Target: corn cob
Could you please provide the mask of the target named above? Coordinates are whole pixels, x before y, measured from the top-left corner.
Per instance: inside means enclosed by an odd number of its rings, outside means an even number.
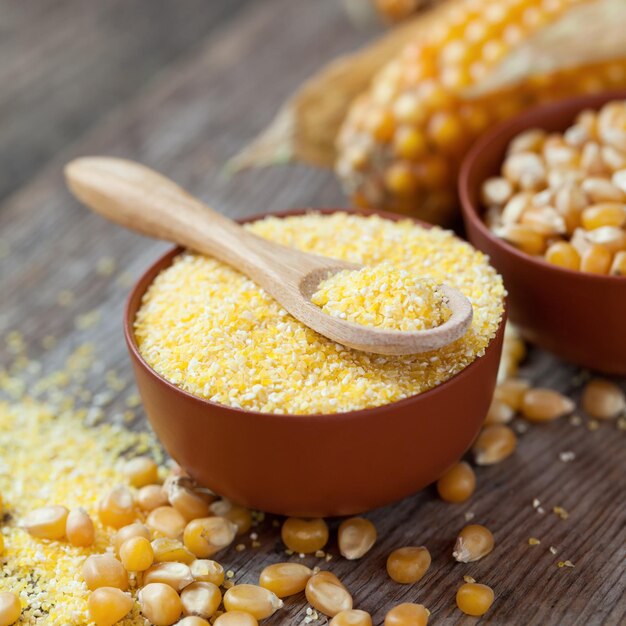
[[[626,85],[626,57],[599,54],[596,58],[577,53],[570,41],[571,60],[569,64],[561,58],[569,51],[556,51],[554,67],[539,65],[540,72],[520,71],[510,59],[518,52],[542,39],[550,28],[584,5],[603,11],[601,4],[615,8],[618,3],[610,0],[462,0],[448,4],[428,34],[411,43],[376,75],[369,90],[354,100],[338,136],[336,170],[356,204],[414,214],[433,222],[450,223],[456,208],[455,180],[461,160],[474,139],[492,124],[509,117],[532,105],[580,93],[594,92]],[[580,39],[588,38],[585,21],[579,21]]]

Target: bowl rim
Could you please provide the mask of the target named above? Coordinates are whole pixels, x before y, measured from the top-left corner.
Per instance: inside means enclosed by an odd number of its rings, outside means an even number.
[[[506,297],[503,301],[503,311],[496,331],[481,355],[477,357],[468,365],[447,380],[426,391],[382,405],[334,413],[311,413],[307,414],[263,412],[234,407],[197,396],[179,387],[162,376],[146,362],[139,350],[134,333],[134,316],[132,312],[133,301],[137,298],[139,303],[157,274],[149,278],[160,264],[167,263],[162,269],[169,266],[174,258],[185,249],[181,246],[173,246],[151,263],[148,267],[134,283],[126,299],[123,318],[124,334],[127,346],[137,363],[156,379],[174,392],[182,394],[194,402],[205,406],[209,409],[230,411],[247,416],[252,416],[279,422],[298,420],[306,422],[331,419],[347,421],[361,419],[400,408],[425,398],[430,398],[444,392],[447,385],[472,375],[474,369],[479,366],[479,362],[503,335],[508,315],[508,307]],[[239,223],[244,224],[268,217],[282,218],[310,213],[320,213],[326,215],[338,212],[369,216],[376,215],[394,221],[408,219],[425,228],[440,227],[410,216],[384,211],[355,208],[304,207],[277,211],[266,211],[242,218],[235,218]],[[146,285],[140,291],[140,287],[145,281]]]
[[[489,152],[491,143],[502,141],[502,135],[508,135],[514,127],[519,132],[533,128],[541,127],[541,120],[547,115],[564,109],[571,110],[575,114],[589,108],[597,109],[610,101],[626,99],[626,90],[615,90],[593,94],[586,94],[532,107],[517,115],[501,122],[479,137],[463,159],[458,178],[458,191],[463,215],[475,228],[498,248],[522,262],[534,266],[541,271],[552,272],[555,276],[585,283],[594,282],[598,284],[615,285],[622,284],[626,287],[626,277],[596,274],[564,268],[547,262],[541,257],[536,257],[521,251],[493,233],[482,219],[482,206],[470,199],[470,181],[473,177],[474,170],[485,154]]]

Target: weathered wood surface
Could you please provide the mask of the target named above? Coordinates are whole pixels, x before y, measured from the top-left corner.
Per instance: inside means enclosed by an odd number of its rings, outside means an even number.
[[[30,354],[51,370],[81,341],[95,342],[105,369],[114,368],[130,380],[131,374],[121,332],[121,310],[127,289],[118,278],[123,271],[136,277],[166,246],[123,231],[78,207],[63,187],[61,167],[68,159],[83,154],[110,154],[136,159],[164,172],[219,209],[235,217],[294,206],[333,206],[346,202],[331,173],[295,167],[245,173],[230,180],[220,171],[226,159],[263,127],[283,98],[320,64],[368,37],[348,26],[337,0],[194,1],[90,3],[90,10],[77,0],[43,3],[0,1],[0,78],[4,83],[0,95],[0,193],[17,190],[0,205],[0,335],[18,328],[28,339]],[[521,437],[518,452],[499,466],[477,469],[479,488],[469,503],[453,506],[439,502],[432,489],[371,513],[381,538],[369,556],[355,564],[336,557],[328,564],[353,592],[356,606],[369,610],[379,625],[387,608],[400,601],[422,601],[432,612],[432,624],[470,624],[477,620],[463,616],[455,609],[454,592],[466,574],[494,587],[497,599],[484,622],[495,624],[578,625],[626,623],[626,446],[614,423],[604,423],[594,432],[566,421],[531,429]],[[394,584],[384,574],[385,557],[392,548],[413,544],[429,546],[434,562],[423,582],[410,587]],[[262,548],[226,552],[222,561],[236,572],[236,581],[253,582],[264,565],[285,558],[275,528],[267,521],[261,533]],[[460,565],[451,560],[452,543],[468,512],[495,532],[495,552],[476,564]],[[579,395],[578,370],[533,350],[523,372],[536,383]],[[298,596],[265,624],[301,624],[307,604]],[[87,331],[75,329],[75,316],[96,309],[101,310],[102,322]],[[95,269],[101,257],[115,257],[116,276],[101,276]],[[56,296],[65,289],[77,296],[69,308],[58,305]],[[60,340],[54,349],[42,350],[41,338],[52,334]],[[122,410],[125,391],[108,407],[109,415]],[[564,521],[550,511],[555,504],[564,507],[571,515]],[[92,376],[87,383],[95,391],[105,388],[102,377]],[[574,451],[576,458],[567,464],[557,458],[562,451]],[[117,61],[102,58],[105,40]],[[12,358],[2,345],[0,368]],[[575,568],[557,568],[557,561],[570,559]],[[323,463],[323,455],[311,449],[311,462]],[[547,512],[540,514],[531,505],[537,497]],[[59,92],[52,88],[57,78],[66,86]],[[530,536],[541,539],[539,546],[528,546]],[[67,89],[73,77],[83,88]],[[167,46],[160,39],[172,27]]]

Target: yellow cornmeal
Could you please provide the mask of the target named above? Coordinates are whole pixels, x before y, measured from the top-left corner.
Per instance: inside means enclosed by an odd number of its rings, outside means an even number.
[[[145,295],[135,323],[136,339],[142,356],[160,375],[192,394],[229,406],[271,413],[311,414],[340,412],[382,405],[426,391],[452,377],[482,354],[497,330],[503,311],[504,288],[501,278],[489,264],[485,256],[446,230],[421,228],[409,220],[394,222],[375,216],[367,217],[338,213],[326,216],[314,213],[282,219],[269,217],[246,226],[259,235],[288,246],[368,266],[386,262],[398,269],[456,287],[469,298],[475,311],[472,326],[463,338],[438,352],[399,357],[388,357],[351,350],[324,338],[297,321],[260,288],[237,271],[211,258],[188,252],[179,255],[170,266],[159,274]]]
[[[386,262],[372,267],[365,267],[358,270],[344,270],[333,275],[320,283],[316,292],[312,295],[311,300],[329,315],[363,325],[402,331],[417,331],[431,329],[444,323],[451,315],[445,296],[437,282],[422,278],[404,269],[398,269]]]

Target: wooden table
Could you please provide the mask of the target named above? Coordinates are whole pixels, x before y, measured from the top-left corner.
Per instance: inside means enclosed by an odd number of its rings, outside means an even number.
[[[183,0],[115,0],[87,3],[77,0],[0,0],[0,257],[0,334],[18,329],[28,338],[30,354],[52,369],[82,340],[96,342],[106,366],[131,379],[131,373],[121,333],[121,311],[129,276],[136,277],[166,247],[116,228],[81,208],[65,191],[61,171],[66,160],[81,154],[110,154],[136,159],[163,171],[222,211],[238,218],[262,210],[299,206],[335,206],[347,203],[331,173],[295,166],[245,173],[231,180],[221,174],[223,163],[268,122],[285,96],[322,63],[366,40],[371,33],[355,30],[345,19],[338,0]],[[356,606],[369,610],[379,625],[388,607],[402,601],[420,601],[430,608],[433,624],[471,624],[455,607],[454,592],[467,574],[494,587],[497,598],[485,621],[494,624],[581,625],[626,623],[626,445],[614,422],[604,423],[596,431],[564,421],[526,431],[514,456],[500,465],[478,469],[479,489],[469,503],[446,505],[429,489],[392,506],[371,513],[381,538],[367,558],[354,564],[335,557],[329,565],[353,592]],[[425,580],[414,586],[395,585],[384,574],[385,557],[393,548],[408,544],[427,545],[434,563]],[[452,562],[452,541],[469,514],[495,532],[496,550],[487,559],[465,566]],[[237,573],[237,581],[254,582],[265,563],[279,560],[283,547],[269,521],[261,532],[261,549],[228,552],[222,560]],[[579,396],[582,378],[577,370],[535,349],[522,370],[535,383]],[[303,597],[297,597],[265,624],[301,624],[306,615]],[[75,316],[98,309],[102,322],[87,331],[75,330]],[[115,277],[97,272],[98,261],[108,256],[116,260]],[[76,295],[74,303],[63,308],[57,301],[63,290]],[[40,340],[49,334],[59,339],[55,348],[43,351]],[[563,506],[570,514],[566,521],[551,512],[554,505]],[[121,396],[110,405],[109,416],[124,409]],[[574,451],[575,459],[567,464],[558,458],[561,452]],[[88,381],[94,392],[104,387],[101,377]],[[531,502],[539,498],[546,513],[537,513]],[[557,568],[557,562],[570,559],[575,568]],[[541,539],[540,546],[528,546],[529,536]],[[2,367],[11,358],[2,347]],[[324,462],[312,451],[311,462]]]

